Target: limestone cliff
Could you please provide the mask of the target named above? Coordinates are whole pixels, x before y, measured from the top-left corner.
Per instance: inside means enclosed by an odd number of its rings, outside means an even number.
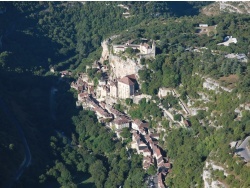
[[[112,74],[111,77],[114,78],[120,78],[126,76],[126,75],[135,74],[137,75],[140,68],[142,68],[141,64],[140,66],[140,62],[139,58],[135,59],[131,59],[127,58],[125,59],[121,57],[111,54],[109,56],[109,61]]]
[[[102,63],[102,65],[105,60],[109,60],[111,72],[110,78],[113,79],[124,77],[124,76],[132,74],[138,74],[138,70],[142,68],[141,64],[140,63],[140,58],[133,58],[133,59],[126,57],[125,56],[121,57],[118,55],[112,54],[112,53],[109,49],[109,41],[114,39],[118,37],[118,35],[115,35],[105,40],[101,43],[102,49],[103,47],[102,54],[100,59],[100,63]]]
[[[101,44],[101,45],[103,49],[102,54],[100,59],[100,63],[104,64],[102,63],[109,58],[109,53],[108,44],[108,40],[104,40]]]

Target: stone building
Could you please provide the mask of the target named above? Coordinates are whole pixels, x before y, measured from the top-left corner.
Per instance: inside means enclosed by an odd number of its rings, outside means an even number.
[[[116,118],[112,123],[111,121],[111,127],[112,125],[115,130],[119,130],[125,128],[125,127],[129,128],[130,124],[130,120],[124,117],[118,117],[120,118]]]
[[[153,58],[155,57],[155,53],[156,49],[155,41],[153,41],[152,46],[148,46],[150,45],[146,43],[136,44],[132,44],[133,41],[129,41],[127,42],[123,45],[113,45],[113,52],[116,54],[120,52],[124,52],[127,48],[131,48],[135,50],[139,50],[141,52],[137,55],[140,55],[140,57],[149,58],[153,57]]]
[[[126,76],[118,80],[118,97],[122,99],[130,98],[130,96],[134,95],[135,91],[135,84],[132,80],[132,79]]]
[[[116,98],[117,98],[118,92],[117,83],[116,82],[112,82],[111,80],[110,85],[110,96]]]

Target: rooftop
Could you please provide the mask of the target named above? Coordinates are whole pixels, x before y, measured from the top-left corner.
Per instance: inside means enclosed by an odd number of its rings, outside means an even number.
[[[126,77],[124,77],[119,80],[118,81],[123,83],[127,85],[134,85],[134,82],[129,78],[125,76]]]
[[[121,118],[116,118],[113,122],[116,124],[120,125],[125,123],[129,123],[130,121],[127,119],[123,117],[119,117]]]

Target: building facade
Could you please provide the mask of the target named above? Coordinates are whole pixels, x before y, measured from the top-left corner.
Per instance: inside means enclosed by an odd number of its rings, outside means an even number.
[[[126,77],[121,78],[123,79],[118,80],[118,97],[122,99],[130,98],[130,96],[134,95],[135,91],[134,86],[135,85],[133,81],[130,78]]]

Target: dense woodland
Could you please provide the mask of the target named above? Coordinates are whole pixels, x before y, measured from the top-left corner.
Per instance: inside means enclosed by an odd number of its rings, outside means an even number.
[[[120,34],[120,42],[132,39],[146,38],[156,40],[157,54],[154,60],[141,59],[141,64],[146,65],[144,69],[139,71],[142,93],[152,95],[154,100],[159,100],[156,96],[160,87],[170,87],[175,88],[180,92],[182,100],[187,101],[186,96],[197,99],[198,91],[202,91],[202,79],[194,73],[198,73],[218,79],[234,74],[238,78],[232,86],[236,89],[231,93],[223,92],[219,94],[209,90],[211,100],[207,105],[210,110],[201,112],[189,119],[192,125],[190,129],[169,129],[168,122],[162,120],[162,113],[152,101],[143,100],[137,105],[126,100],[131,117],[149,120],[150,127],[155,127],[160,120],[167,131],[166,142],[161,143],[173,163],[173,172],[167,176],[166,183],[171,187],[203,187],[201,175],[204,162],[209,158],[227,167],[230,176],[225,177],[221,172],[214,172],[214,176],[226,184],[235,187],[250,187],[250,169],[237,158],[232,158],[232,152],[228,145],[230,141],[243,139],[250,134],[249,122],[250,112],[244,111],[241,121],[233,121],[236,117],[234,110],[240,104],[247,102],[250,90],[250,68],[248,64],[225,58],[224,53],[244,53],[248,56],[250,35],[248,31],[250,16],[224,13],[217,16],[210,17],[199,14],[199,8],[208,4],[200,2],[123,2],[131,7],[130,12],[133,16],[127,19],[122,16],[124,9],[117,7],[118,2],[1,2],[0,9],[7,11],[0,15],[0,34],[1,38],[0,51],[0,96],[9,107],[22,126],[31,150],[32,158],[32,164],[27,168],[19,181],[15,183],[15,187],[117,187],[121,185],[125,187],[143,187],[144,178],[153,172],[143,172],[141,165],[141,157],[125,149],[126,143],[115,139],[113,133],[108,131],[103,125],[98,122],[93,112],[84,111],[75,107],[75,95],[69,88],[70,78],[58,82],[58,75],[49,72],[50,67],[54,67],[58,71],[68,69],[73,71],[73,75],[85,70],[86,66],[99,59],[101,51],[100,44],[102,40],[113,35]],[[23,147],[15,127],[8,118],[1,106],[0,113],[1,128],[0,135],[0,159],[1,163],[0,174],[0,187],[7,185],[11,181],[23,158]],[[200,23],[206,23],[210,25],[217,25],[216,32],[209,35],[196,35],[195,28]],[[238,42],[227,47],[217,45],[227,34],[237,38]],[[55,87],[59,90],[55,95],[55,119],[51,117],[51,87]],[[166,108],[177,105],[175,100],[170,97],[161,101]],[[186,48],[205,47],[209,48],[202,53],[198,53],[186,50]],[[209,126],[209,120],[213,120],[211,113],[215,114],[217,120],[214,127]],[[123,136],[128,138],[128,130],[124,130]],[[121,105],[116,105],[118,109],[127,108]],[[200,120],[205,121],[204,125],[200,125]],[[215,55],[212,50],[219,52]],[[98,76],[90,72],[93,77]]]

